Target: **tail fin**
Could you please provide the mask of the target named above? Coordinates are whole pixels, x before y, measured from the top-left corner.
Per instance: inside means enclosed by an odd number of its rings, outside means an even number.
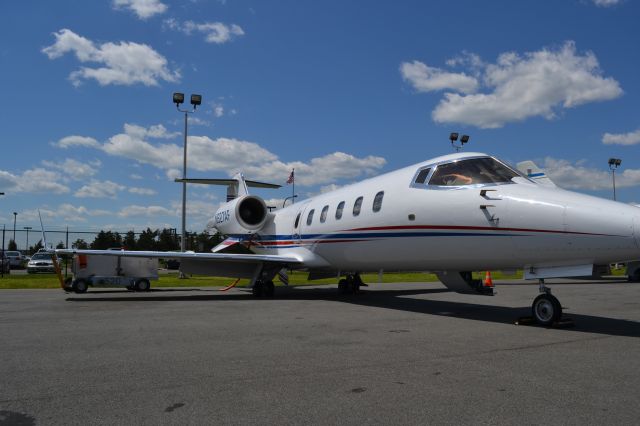
[[[545,171],[537,166],[533,161],[528,160],[518,163],[517,166],[518,170],[534,181],[542,186],[553,187],[557,187],[557,185],[546,175]]]

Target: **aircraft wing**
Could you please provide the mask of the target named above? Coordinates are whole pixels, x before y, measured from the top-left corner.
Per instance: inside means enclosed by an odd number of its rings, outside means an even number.
[[[240,278],[252,278],[263,270],[279,270],[285,267],[299,265],[303,263],[301,259],[291,256],[248,254],[218,253],[172,252],[158,251],[97,250],[63,249],[56,249],[56,254],[99,256],[132,257],[166,259],[175,259],[181,262],[180,270],[185,273]]]

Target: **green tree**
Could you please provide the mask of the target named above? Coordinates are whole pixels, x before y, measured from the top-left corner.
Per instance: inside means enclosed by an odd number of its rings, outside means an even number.
[[[126,233],[123,240],[123,246],[128,250],[135,250],[137,249],[137,245],[135,233],[132,229]]]
[[[76,248],[77,249],[88,249],[89,247],[88,243],[85,240],[81,239],[77,239],[76,241],[72,243],[72,247]]]
[[[17,246],[16,242],[12,239],[11,239],[8,244],[8,246],[7,250],[12,251],[17,251]]]
[[[56,249],[63,249],[65,248],[65,244],[61,241],[56,245]]]
[[[155,249],[159,251],[174,251],[179,250],[180,247],[178,241],[176,234],[173,231],[173,229],[166,229],[166,228],[158,233],[158,237],[156,247]]]
[[[28,249],[30,255],[36,253],[41,249],[44,248],[42,242],[42,240],[39,240],[39,241]]]
[[[156,239],[158,232],[157,230],[153,231],[149,228],[148,228],[140,234],[137,243],[137,250],[150,251],[155,250],[156,244]]]
[[[111,248],[118,248],[122,246],[122,239],[119,233],[110,231],[100,231],[91,244],[91,249],[103,250]]]

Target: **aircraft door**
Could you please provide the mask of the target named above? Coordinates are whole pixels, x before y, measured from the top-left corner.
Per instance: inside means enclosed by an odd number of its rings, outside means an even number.
[[[294,244],[300,244],[302,239],[302,231],[304,220],[304,215],[306,211],[306,206],[301,206],[298,212],[296,213],[294,221],[292,225],[292,231],[291,233]]]

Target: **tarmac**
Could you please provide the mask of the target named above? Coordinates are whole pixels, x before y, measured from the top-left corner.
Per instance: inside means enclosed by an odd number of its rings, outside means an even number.
[[[82,296],[57,290],[0,290],[0,425],[171,424],[544,424],[637,424],[640,414],[640,284],[621,281],[547,281],[576,325],[566,328],[513,325],[518,318],[529,314],[531,302],[538,293],[537,285],[515,280],[498,282],[496,297],[457,295],[437,283],[370,284],[359,295],[340,296],[335,285],[279,288],[275,299],[254,299],[246,289],[160,289],[146,293],[91,289]]]

